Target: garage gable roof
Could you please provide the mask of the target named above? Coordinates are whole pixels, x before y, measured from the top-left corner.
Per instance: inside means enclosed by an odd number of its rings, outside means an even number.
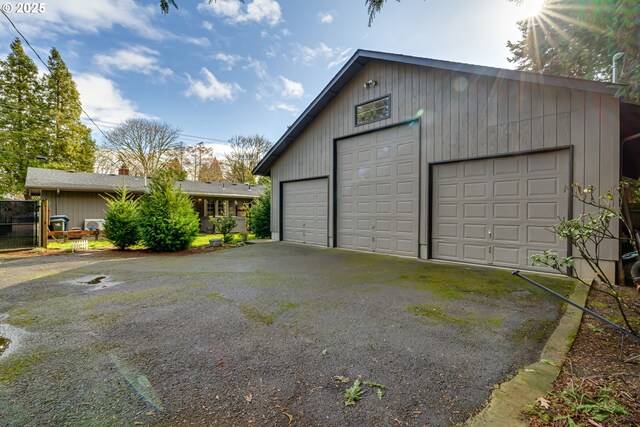
[[[253,174],[266,176],[270,175],[271,165],[317,116],[352,78],[371,60],[379,60],[459,72],[526,82],[606,94],[615,94],[618,86],[608,83],[571,78],[553,76],[536,73],[490,67],[397,54],[358,49],[354,54],[323,90],[287,130],[253,170]]]

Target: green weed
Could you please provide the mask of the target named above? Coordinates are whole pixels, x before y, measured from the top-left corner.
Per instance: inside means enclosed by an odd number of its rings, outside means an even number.
[[[361,386],[361,381],[357,378],[352,385],[346,389],[344,396],[344,400],[345,406],[352,406],[356,404],[362,397],[363,392]]]

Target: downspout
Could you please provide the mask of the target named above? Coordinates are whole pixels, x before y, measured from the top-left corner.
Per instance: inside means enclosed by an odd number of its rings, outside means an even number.
[[[613,56],[612,61],[612,82],[613,84],[617,84],[617,64],[618,60],[624,56],[624,52],[618,52]]]

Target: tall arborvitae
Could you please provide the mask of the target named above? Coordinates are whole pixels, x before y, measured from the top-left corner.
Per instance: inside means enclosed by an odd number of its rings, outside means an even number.
[[[49,146],[49,161],[48,166],[61,169],[69,169],[81,171],[93,171],[95,152],[95,142],[91,139],[91,130],[80,122],[82,112],[79,92],[69,70],[56,49],[52,47],[48,61],[49,73],[43,77],[44,98],[50,120],[46,128]]]
[[[46,156],[46,135],[44,131],[48,122],[36,65],[25,53],[20,41],[17,37],[11,44],[11,52],[4,61],[0,61],[0,194],[19,194],[24,192],[24,188],[26,172],[28,166],[37,164],[36,156]]]

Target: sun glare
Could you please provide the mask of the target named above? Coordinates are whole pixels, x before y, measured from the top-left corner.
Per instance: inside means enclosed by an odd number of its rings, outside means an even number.
[[[523,0],[517,7],[518,20],[534,18],[540,15],[545,5],[545,0]]]

